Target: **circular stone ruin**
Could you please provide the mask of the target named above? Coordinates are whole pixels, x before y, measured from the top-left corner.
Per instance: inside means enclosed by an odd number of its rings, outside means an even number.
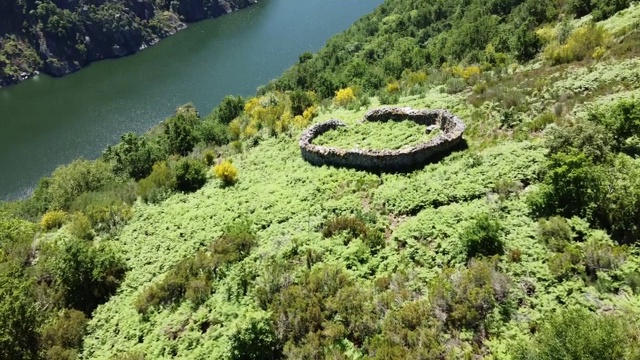
[[[327,165],[352,168],[378,172],[402,172],[425,165],[436,155],[442,155],[451,150],[461,142],[465,126],[463,122],[456,116],[445,110],[415,109],[408,107],[384,107],[368,111],[364,117],[364,121],[375,121],[380,122],[409,120],[432,129],[436,127],[443,131],[440,135],[416,146],[393,150],[343,149],[333,147],[316,145],[312,143],[314,139],[328,131],[346,126],[342,121],[335,119],[313,125],[304,131],[300,139],[299,144],[303,158],[314,165]]]

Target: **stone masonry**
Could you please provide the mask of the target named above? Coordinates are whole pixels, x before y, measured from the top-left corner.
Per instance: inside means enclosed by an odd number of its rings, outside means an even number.
[[[325,132],[347,125],[339,120],[333,119],[312,126],[305,130],[300,139],[299,144],[303,158],[310,163],[318,166],[325,165],[353,168],[377,172],[402,172],[425,165],[436,155],[451,150],[461,142],[465,126],[463,122],[456,116],[445,110],[415,109],[408,107],[384,107],[368,111],[364,117],[364,121],[394,121],[411,120],[418,124],[427,126],[437,126],[443,132],[438,136],[428,141],[415,146],[394,150],[341,149],[333,147],[314,145],[313,140]]]

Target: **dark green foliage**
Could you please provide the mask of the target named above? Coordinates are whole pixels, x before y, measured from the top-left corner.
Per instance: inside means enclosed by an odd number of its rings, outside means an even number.
[[[138,183],[137,194],[141,197],[143,201],[153,203],[159,202],[167,198],[174,190],[176,186],[176,177],[173,169],[164,162],[154,164],[152,172],[149,176]]]
[[[245,103],[244,99],[240,96],[231,96],[229,95],[224,97],[220,104],[214,109],[213,114],[221,124],[227,125],[244,111],[244,107]]]
[[[374,359],[386,360],[417,359],[433,359],[440,358],[445,352],[445,347],[442,341],[443,326],[435,317],[431,307],[424,299],[406,303],[398,309],[390,312],[386,317],[382,326],[382,333],[373,338],[367,346],[369,355]]]
[[[153,307],[174,305],[185,299],[190,301],[195,305],[201,305],[209,296],[213,288],[213,280],[223,276],[225,267],[243,260],[257,244],[257,237],[251,228],[251,224],[246,221],[238,221],[228,226],[220,237],[209,246],[208,251],[198,251],[195,256],[184,259],[170,270],[162,281],[145,289],[136,302],[136,308],[139,313],[145,314]]]
[[[293,112],[292,116],[302,115],[307,108],[311,107],[314,103],[313,99],[310,94],[304,91],[299,90],[295,90],[288,94],[290,98],[292,105],[291,103],[291,108]]]
[[[596,124],[600,124],[606,128],[613,138],[613,151],[623,152],[631,156],[635,156],[640,155],[640,100],[636,99],[623,99],[608,107],[601,107],[591,112],[588,116],[588,120]]]
[[[252,319],[248,326],[236,330],[230,340],[231,346],[230,359],[235,360],[274,360],[282,358],[282,351],[278,346],[271,324],[265,319]]]
[[[581,17],[593,13],[593,17],[595,21],[599,21],[608,18],[617,12],[626,8],[630,5],[631,1],[629,0],[572,0],[568,2],[569,8],[576,16]]]
[[[322,234],[324,238],[328,238],[344,232],[347,232],[347,242],[353,240],[351,239],[360,238],[370,249],[378,249],[384,246],[385,242],[384,235],[375,229],[372,229],[365,221],[364,216],[361,215],[357,216],[340,216],[326,221],[322,230]]]
[[[37,354],[37,345],[38,335],[37,331],[40,321],[40,316],[36,307],[35,297],[33,291],[33,284],[29,281],[24,281],[14,274],[5,273],[0,267],[0,325],[0,358],[10,360],[23,360],[38,359]]]
[[[443,323],[451,330],[461,329],[465,328],[475,330],[480,334],[484,333],[486,326],[485,321],[494,308],[505,304],[507,299],[510,285],[508,278],[494,269],[494,265],[487,261],[472,261],[467,269],[457,274],[449,270],[445,270],[435,282],[430,293],[430,301],[436,312],[447,315]]]
[[[323,237],[327,238],[331,237],[340,232],[346,231],[351,238],[355,238],[366,234],[367,230],[368,231],[366,223],[362,220],[355,217],[340,216],[333,219],[327,221],[324,225],[322,232]]]
[[[179,112],[177,115],[167,120],[164,124],[164,133],[166,137],[167,144],[170,154],[176,154],[184,156],[188,154],[193,148],[197,142],[196,129],[197,128],[199,121],[196,115],[184,112]]]
[[[639,343],[633,342],[627,331],[628,327],[632,322],[627,319],[613,315],[597,315],[588,311],[579,309],[573,309],[561,311],[549,317],[543,328],[535,337],[531,344],[524,344],[518,348],[515,359],[542,360],[591,360],[626,359],[628,354],[638,351]]]
[[[44,358],[49,359],[75,359],[82,345],[82,339],[85,334],[88,320],[82,312],[75,310],[70,310],[63,310],[43,327],[40,340],[42,349],[44,353]]]
[[[545,178],[540,194],[540,202],[534,205],[534,211],[543,214],[558,214],[568,218],[575,216],[586,218],[592,218],[597,207],[603,199],[605,188],[605,175],[602,168],[594,164],[582,153],[571,152],[573,153],[559,153],[552,155],[547,166],[548,173]]]
[[[345,338],[358,345],[375,332],[375,312],[367,291],[359,287],[341,267],[329,265],[311,268],[296,284],[287,286],[276,294],[269,308],[272,313],[272,322],[278,339],[283,346],[285,356],[295,358],[302,356],[323,357],[339,339]]]
[[[229,143],[231,138],[228,126],[224,124],[217,120],[216,116],[209,116],[203,120],[197,129],[197,135],[199,139],[206,144],[209,145],[221,146]]]
[[[117,289],[125,275],[127,269],[123,259],[112,249],[106,245],[94,246],[83,240],[70,240],[59,248],[54,259],[53,270],[57,285],[61,290],[65,305],[83,312],[88,315],[100,304],[106,301]]]
[[[564,217],[555,216],[548,219],[541,219],[538,224],[538,231],[540,239],[553,251],[560,252],[569,244],[573,237],[573,233],[571,228]]]
[[[471,225],[467,227],[460,237],[466,251],[467,258],[471,258],[479,256],[485,256],[502,255],[504,252],[504,245],[501,239],[503,228],[499,220],[488,214],[480,214]]]
[[[162,158],[161,150],[154,146],[143,136],[139,136],[134,133],[127,133],[121,136],[121,142],[113,147],[109,146],[103,153],[103,157],[105,160],[113,163],[113,171],[117,174],[124,175],[139,180],[145,178],[151,173],[153,165]]]
[[[179,191],[188,192],[192,192],[201,188],[206,182],[207,178],[205,165],[199,161],[189,158],[182,158],[176,165],[175,169],[176,183],[176,187]]]

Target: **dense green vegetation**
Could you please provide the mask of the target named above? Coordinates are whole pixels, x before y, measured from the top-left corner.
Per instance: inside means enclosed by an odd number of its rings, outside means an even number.
[[[240,359],[460,359],[637,359],[640,354],[640,159],[640,69],[637,51],[640,31],[640,6],[608,1],[435,1],[390,0],[316,54],[302,54],[299,63],[250,98],[228,96],[209,115],[201,116],[191,104],[179,108],[173,116],[144,135],[126,134],[96,161],[77,160],[42,179],[30,199],[0,205],[0,322],[0,357],[10,359],[69,359],[74,357],[112,359],[203,358]],[[390,103],[419,108],[446,108],[466,121],[466,147],[409,174],[374,174],[354,170],[312,166],[301,158],[297,141],[302,130],[311,123],[339,117],[351,128],[327,132],[320,140],[337,146],[396,147],[423,139],[424,128],[405,123],[359,124],[368,108]]]

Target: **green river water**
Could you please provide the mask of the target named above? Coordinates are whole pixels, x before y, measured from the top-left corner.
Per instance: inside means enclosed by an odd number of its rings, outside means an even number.
[[[258,4],[231,14],[189,25],[186,29],[141,52],[124,58],[97,62],[77,72],[58,79],[40,75],[17,85],[0,90],[0,199],[13,199],[29,194],[40,177],[50,174],[56,167],[79,157],[94,158],[109,144],[117,143],[121,134],[130,131],[143,132],[167,117],[181,104],[193,102],[202,114],[206,114],[227,94],[253,95],[257,87],[278,76],[295,62],[301,52],[318,50],[331,36],[345,29],[361,16],[372,11],[383,0],[262,0]]]

